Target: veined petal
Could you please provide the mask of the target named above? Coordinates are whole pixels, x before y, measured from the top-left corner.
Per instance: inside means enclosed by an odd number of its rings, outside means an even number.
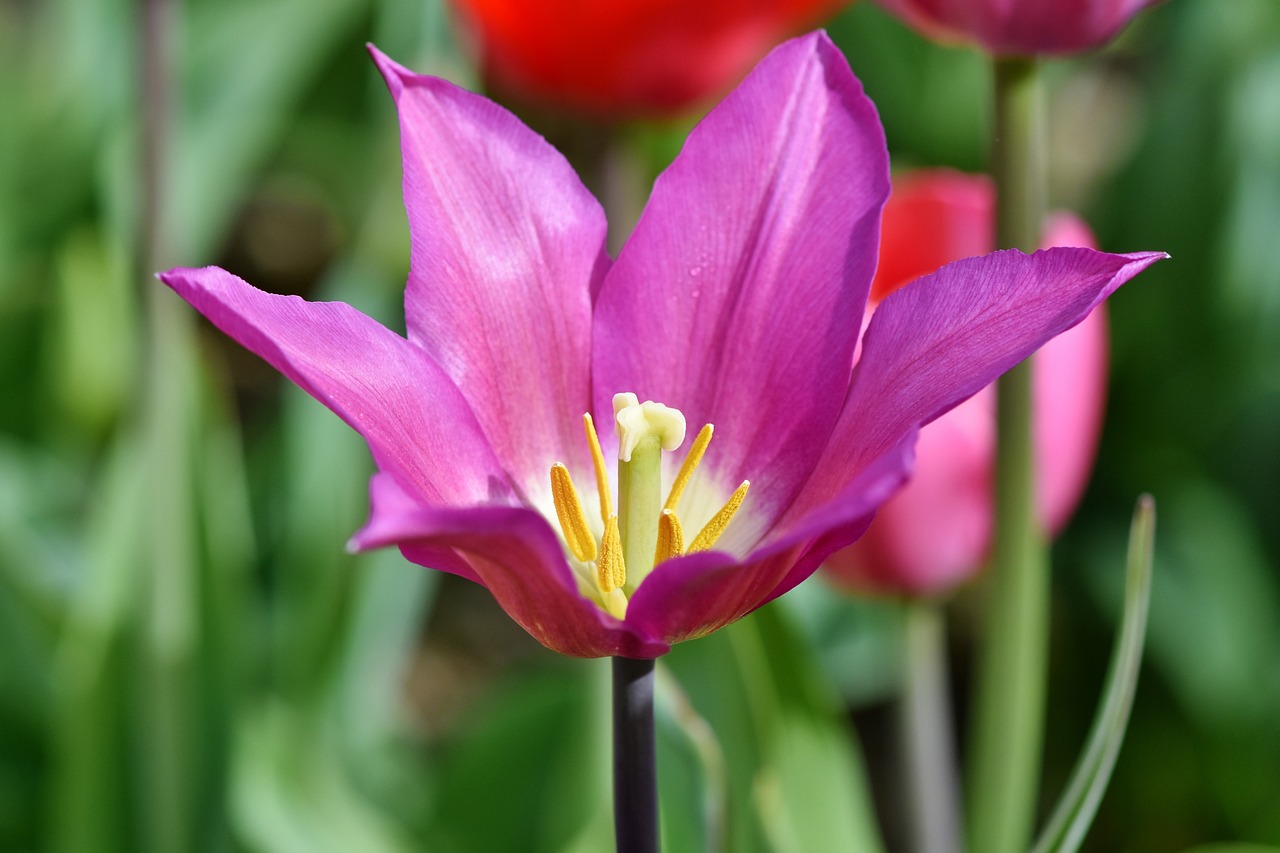
[[[778,529],[784,529],[807,511],[829,499],[846,482],[903,437],[966,399],[1053,337],[1076,324],[1115,289],[1154,262],[1168,256],[1161,253],[1111,255],[1086,249],[1054,248],[1029,255],[1013,250],[958,261],[891,294],[876,310],[867,331],[846,404],[815,474]]]
[[[500,459],[529,501],[547,491],[546,468],[567,448],[581,445],[581,414],[589,408],[591,296],[607,266],[604,213],[561,154],[502,107],[440,79],[416,75],[370,49],[398,106],[404,164],[404,193],[412,240],[411,267],[405,301],[409,337],[432,355],[465,396]]]
[[[573,571],[566,562],[560,541],[542,516],[524,507],[476,507],[464,509],[443,509],[409,506],[395,496],[396,484],[375,482],[374,513],[366,527],[352,540],[355,547],[363,549],[397,545],[409,560],[433,568],[442,568],[473,580],[486,587],[509,616],[549,649],[575,657],[628,656],[638,658],[657,657],[667,652],[670,645],[613,617],[579,593]],[[454,558],[439,562],[443,552],[452,552]],[[377,500],[379,491],[386,495],[388,500]]]
[[[608,411],[610,394],[622,389],[682,409],[691,424],[715,423],[717,439],[704,465],[720,471],[725,482],[753,481],[752,510],[770,516],[788,501],[815,462],[846,392],[860,315],[866,301],[879,238],[879,214],[888,192],[888,164],[883,133],[874,109],[839,51],[819,32],[779,46],[691,134],[681,154],[660,177],[634,233],[604,282],[597,305],[593,356],[596,411]]]
[[[379,468],[392,472],[421,502],[439,505],[510,502],[515,497],[496,458],[465,401],[451,382],[422,350],[344,303],[310,303],[298,297],[267,294],[220,268],[174,269],[159,277],[225,333],[262,358],[342,418],[366,439]]]

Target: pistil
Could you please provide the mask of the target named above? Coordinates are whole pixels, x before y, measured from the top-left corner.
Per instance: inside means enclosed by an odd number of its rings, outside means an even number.
[[[663,506],[661,468],[662,450],[675,450],[684,441],[685,419],[678,410],[650,401],[639,404],[636,394],[616,394],[613,401],[619,442],[618,463],[618,516],[627,576],[625,590],[630,596],[652,569],[658,540],[659,520]]]
[[[595,598],[608,613],[621,620],[625,617],[629,598],[658,563],[713,547],[743,502],[749,483],[745,480],[686,548],[683,529],[677,510],[681,497],[709,445],[714,428],[705,424],[690,448],[664,502],[662,498],[662,452],[676,450],[683,442],[687,425],[680,411],[649,400],[641,404],[634,393],[616,394],[613,401],[618,444],[618,506],[615,514],[605,460],[591,414],[584,414],[584,426],[595,475],[603,533],[598,546],[579,495],[566,466],[557,462],[550,471],[552,499],[567,549],[580,564],[578,572],[595,570],[581,579],[593,581]]]

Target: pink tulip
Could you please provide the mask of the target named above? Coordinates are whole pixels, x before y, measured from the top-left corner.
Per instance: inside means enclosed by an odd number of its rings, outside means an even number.
[[[995,55],[1069,54],[1099,47],[1114,37],[1136,13],[1160,0],[878,0],[882,6],[931,38],[943,41],[973,42]]]
[[[993,385],[921,430],[914,478],[882,508],[863,539],[827,559],[827,575],[839,584],[858,590],[923,594],[941,592],[970,578],[984,562],[991,534],[991,482],[995,443]],[[1055,533],[1067,522],[1087,483],[1101,425],[1106,373],[1106,323],[1102,310],[1095,311],[1079,325],[1046,344],[1035,361],[1035,429],[1038,471],[1038,515],[1045,528]],[[873,286],[873,300],[881,299],[906,283],[950,261],[988,251],[993,243],[993,187],[986,178],[947,171],[925,171],[899,177],[884,214],[880,265]],[[1086,226],[1074,216],[1060,213],[1046,227],[1045,244],[1092,248],[1094,241]]]
[[[414,563],[456,574],[486,587],[509,615],[545,646],[568,655],[651,658],[730,623],[799,584],[831,553],[853,542],[909,471],[916,432],[1081,319],[1109,294],[1164,254],[1111,255],[1072,247],[1027,255],[1010,250],[950,265],[886,297],[856,346],[876,263],[882,206],[889,189],[888,158],[880,121],[840,51],[820,32],[779,46],[691,132],[681,153],[657,181],[640,221],[616,259],[605,253],[605,214],[561,155],[507,111],[442,79],[420,76],[373,52],[399,111],[411,248],[405,338],[349,306],[270,294],[219,268],[173,269],[160,278],[213,322],[334,411],[365,437],[376,463],[370,521],[352,540],[353,549],[396,546]],[[685,423],[706,426],[680,460]]]

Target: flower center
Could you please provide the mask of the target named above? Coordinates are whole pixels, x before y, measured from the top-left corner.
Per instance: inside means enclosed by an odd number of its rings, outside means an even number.
[[[613,404],[618,443],[618,506],[615,514],[605,461],[591,414],[584,414],[584,423],[595,474],[603,532],[598,543],[566,466],[558,462],[552,466],[550,474],[554,505],[567,548],[578,561],[594,569],[588,588],[601,606],[617,618],[624,618],[629,597],[654,567],[668,559],[713,548],[740,507],[750,484],[745,480],[686,547],[677,508],[682,495],[710,443],[714,427],[709,423],[699,431],[666,497],[662,500],[662,452],[676,450],[683,442],[687,426],[682,412],[650,400],[641,404],[634,393],[615,394]]]

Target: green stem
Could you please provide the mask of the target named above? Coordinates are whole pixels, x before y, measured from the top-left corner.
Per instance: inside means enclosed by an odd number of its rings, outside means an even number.
[[[907,806],[909,810],[910,849],[918,853],[957,853],[961,848],[961,828],[955,748],[951,727],[952,718],[946,658],[946,624],[941,602],[922,598],[907,605],[905,638],[906,680],[899,706]]]
[[[999,381],[997,419],[998,444],[995,477],[995,524],[991,571],[988,578],[988,609],[978,668],[969,768],[969,849],[986,853],[1017,853],[1028,846],[1036,808],[1043,735],[1049,610],[1049,566],[1046,542],[1036,520],[1031,367],[1029,360],[1015,367]],[[995,124],[992,151],[997,193],[997,241],[1000,248],[1036,249],[1044,213],[1043,125],[1038,67],[1035,59],[1003,58],[995,60]]]

